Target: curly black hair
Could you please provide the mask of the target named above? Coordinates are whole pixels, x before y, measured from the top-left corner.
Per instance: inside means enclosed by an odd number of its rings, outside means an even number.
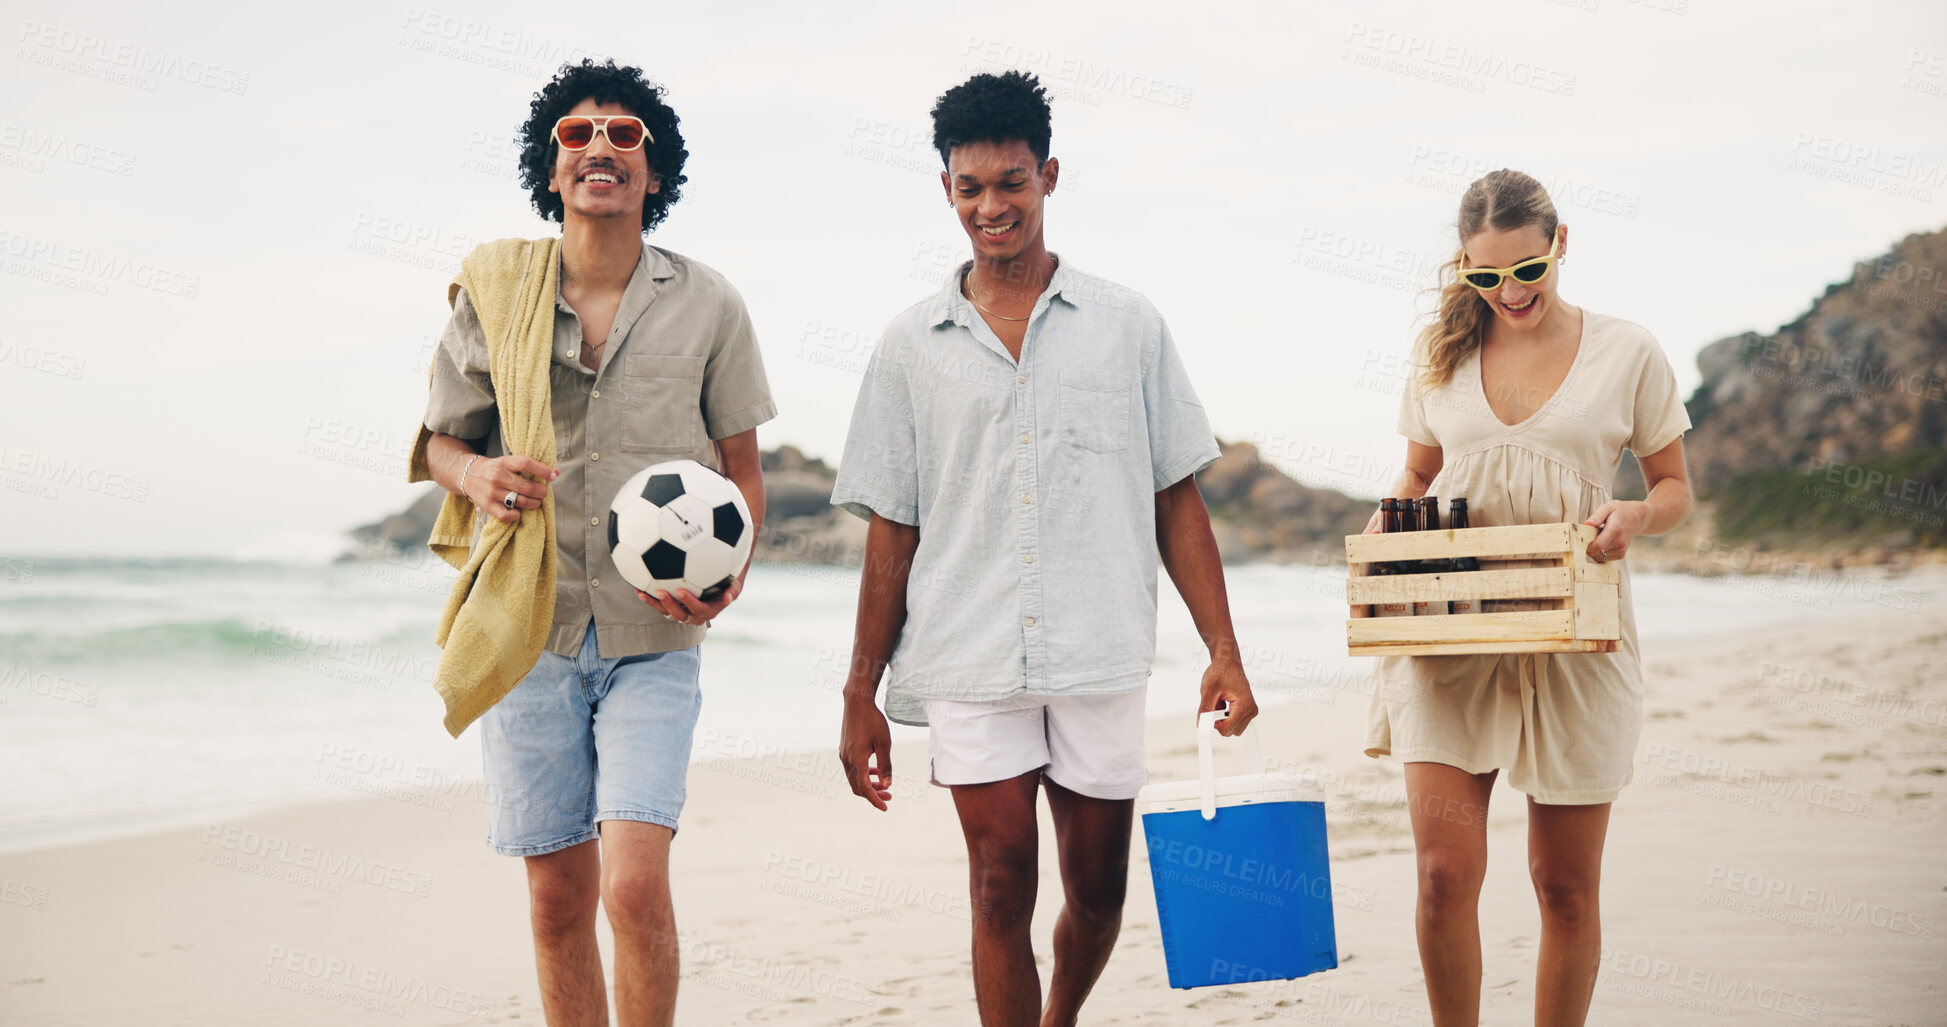
[[[998,76],[988,73],[977,74],[941,95],[931,111],[934,126],[933,143],[945,165],[954,146],[975,142],[1004,143],[1015,140],[1025,141],[1039,162],[1048,159],[1051,136],[1051,112],[1045,89],[1034,74],[1011,70]]]
[[[681,196],[681,187],[688,179],[681,173],[689,153],[684,147],[677,114],[663,101],[664,88],[646,80],[640,68],[616,65],[611,58],[599,66],[585,57],[578,65],[564,64],[554,79],[532,97],[529,118],[522,127],[520,164],[522,185],[530,190],[532,205],[543,218],[562,223],[565,209],[561,195],[548,189],[557,157],[557,147],[550,136],[557,120],[586,98],[605,104],[619,104],[643,120],[654,142],[644,142],[649,168],[660,177],[660,191],[646,195],[642,215],[642,230],[645,234],[658,225]]]

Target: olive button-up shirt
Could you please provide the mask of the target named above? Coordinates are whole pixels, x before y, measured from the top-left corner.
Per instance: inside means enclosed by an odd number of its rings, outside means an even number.
[[[720,274],[688,257],[645,244],[617,311],[598,366],[592,370],[582,364],[582,324],[557,287],[550,383],[560,477],[552,482],[559,556],[554,617],[547,649],[573,658],[592,618],[602,657],[615,658],[698,645],[707,629],[670,621],[640,600],[616,572],[608,552],[605,513],[626,479],[652,463],[687,458],[718,469],[714,441],[752,429],[776,415],[751,322],[741,296]],[[485,457],[505,456],[484,334],[467,294],[461,289],[437,349],[424,424],[429,430],[466,439]],[[475,545],[489,515],[475,510]]]

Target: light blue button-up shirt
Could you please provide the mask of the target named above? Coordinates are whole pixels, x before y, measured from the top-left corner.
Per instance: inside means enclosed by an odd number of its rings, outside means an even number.
[[[887,670],[886,714],[899,723],[924,724],[923,699],[988,700],[1018,695],[1110,694],[1137,690],[1146,684],[1155,648],[1157,569],[1154,494],[1216,460],[1219,448],[1160,314],[1141,295],[1060,263],[1031,312],[1018,364],[958,289],[966,264],[936,294],[893,319],[868,363],[831,502],[864,519],[872,514],[921,528],[907,593],[907,618]]]

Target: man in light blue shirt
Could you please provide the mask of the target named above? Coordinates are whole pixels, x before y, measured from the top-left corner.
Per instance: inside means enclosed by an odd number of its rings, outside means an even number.
[[[1234,640],[1218,553],[1194,474],[1220,453],[1160,314],[1140,295],[1077,270],[1046,249],[1042,219],[1057,178],[1045,91],[1030,74],[976,75],[943,95],[932,112],[945,192],[972,244],[973,256],[939,291],[892,320],[870,362],[858,399],[832,502],[870,522],[839,754],[854,791],[883,811],[892,796],[887,715],[905,724],[930,724],[931,779],[952,790],[971,858],[974,986],[983,1024],[1071,1024],[1114,947],[1125,893],[1134,798],[1144,783],[1144,692],[1154,652],[1158,553],[1211,651],[1198,712],[1228,706],[1224,734],[1239,733],[1257,712]],[[1035,800],[1045,785],[1056,827],[1065,901],[1056,929],[1054,970],[1045,1011],[1028,935],[1038,877]],[[884,715],[874,703],[881,675],[889,678]]]

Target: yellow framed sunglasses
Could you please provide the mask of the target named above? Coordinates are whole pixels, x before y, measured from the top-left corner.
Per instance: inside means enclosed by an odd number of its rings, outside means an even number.
[[[571,116],[559,117],[551,134],[553,139],[565,149],[573,151],[583,150],[591,145],[596,134],[601,133],[615,150],[625,152],[639,149],[645,141],[654,142],[653,138],[641,118],[632,115],[610,116]]]
[[[1499,288],[1505,278],[1511,277],[1524,284],[1531,284],[1542,280],[1556,261],[1560,238],[1559,232],[1551,243],[1548,253],[1544,256],[1530,259],[1506,268],[1470,268],[1463,265],[1458,273],[1463,282],[1483,292],[1488,292]]]

